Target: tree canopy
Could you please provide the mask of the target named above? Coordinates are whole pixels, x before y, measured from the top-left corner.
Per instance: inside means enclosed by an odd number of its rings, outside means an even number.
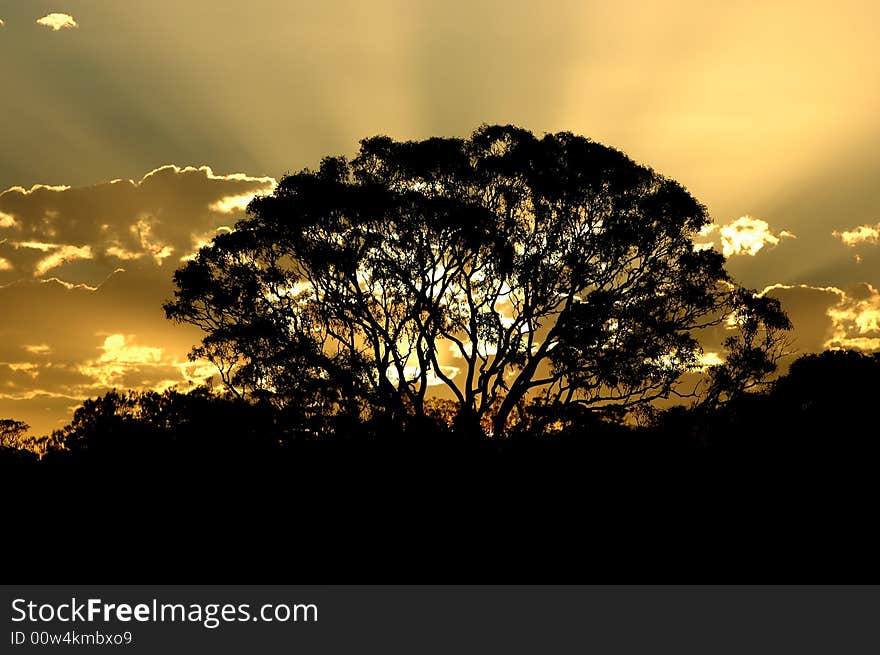
[[[27,433],[29,429],[29,425],[24,422],[12,419],[0,419],[0,448],[15,448],[19,446],[22,440],[26,438]]]
[[[233,231],[219,235],[175,274],[176,294],[164,307],[169,318],[201,327],[206,335],[193,354],[213,361],[229,389],[240,396],[264,399],[300,413],[303,419],[341,415],[389,415],[402,421],[430,413],[434,397],[445,397],[462,423],[502,434],[528,421],[527,403],[551,409],[613,407],[626,409],[677,393],[682,375],[702,370],[699,331],[721,325],[739,329],[725,344],[731,355],[710,381],[708,397],[713,400],[749,387],[772,371],[781,335],[790,326],[778,303],[735,285],[725,270],[721,253],[695,247],[693,238],[709,221],[706,209],[681,186],[618,151],[565,131],[540,137],[514,126],[481,126],[469,139],[439,138],[402,143],[383,136],[363,140],[356,158],[326,157],[319,167],[283,177],[272,194],[256,198]]]

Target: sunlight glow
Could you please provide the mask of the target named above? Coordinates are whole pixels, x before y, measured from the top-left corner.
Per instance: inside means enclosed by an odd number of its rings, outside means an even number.
[[[716,352],[709,351],[699,355],[699,362],[701,369],[705,370],[707,368],[723,364],[725,360]]]
[[[262,193],[270,191],[272,187],[267,187],[263,191],[226,196],[208,206],[212,211],[224,214],[228,214],[236,212],[241,212],[245,211],[248,205],[254,198]]]
[[[404,376],[407,381],[414,381],[418,379],[421,374],[421,367],[408,365],[404,367]],[[443,380],[438,377],[435,372],[429,370],[426,375],[426,380],[427,386],[438,386],[444,384]],[[454,379],[460,371],[459,367],[451,366],[441,366],[442,373],[451,379]],[[398,384],[399,378],[396,368],[393,366],[389,366],[386,372],[387,379],[393,384]]]

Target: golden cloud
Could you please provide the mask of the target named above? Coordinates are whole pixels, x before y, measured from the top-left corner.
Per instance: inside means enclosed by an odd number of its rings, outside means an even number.
[[[850,293],[843,296],[838,304],[827,311],[833,325],[833,334],[825,344],[825,348],[849,348],[870,351],[880,350],[880,292],[870,284],[865,283],[857,286]]]
[[[77,372],[87,379],[80,387],[84,395],[117,387],[148,389],[162,391],[173,386],[184,384],[190,385],[202,382],[216,373],[216,368],[209,362],[202,360],[193,362],[180,360],[167,352],[163,347],[139,344],[136,335],[115,333],[105,336],[99,348],[101,355],[76,365]]]
[[[148,267],[117,272],[97,286],[74,284],[53,278],[43,279],[25,278],[0,286],[0,307],[14,309],[0,312],[0,362],[34,364],[36,368],[15,371],[0,364],[0,414],[27,421],[40,435],[70,421],[70,406],[115,388],[164,389],[177,384],[183,389],[202,383],[217,372],[208,362],[188,362],[187,352],[198,339],[198,332],[166,321],[160,305],[170,293],[170,274],[148,262]]]
[[[880,243],[880,222],[875,225],[862,225],[847,231],[840,232],[836,231],[832,232],[833,236],[840,239],[846,246],[853,247],[860,243],[876,244]]]
[[[65,263],[79,259],[92,259],[93,255],[90,246],[79,247],[71,245],[53,245],[51,249],[52,253],[38,262],[34,271],[34,276],[39,277],[51,270]]]
[[[106,336],[100,348],[102,352],[98,358],[86,362],[80,365],[79,370],[86,376],[94,380],[95,385],[102,387],[110,387],[117,386],[126,372],[134,367],[153,366],[161,362],[164,350],[160,347],[141,346],[134,343],[135,335],[112,334]]]
[[[139,259],[145,255],[141,252],[134,252],[118,246],[110,246],[105,251],[105,255],[121,260],[134,260]]]
[[[82,401],[81,397],[50,391],[43,389],[29,389],[31,390],[9,393],[0,393],[0,400],[23,401],[45,398],[61,398],[67,400]]]
[[[781,300],[784,308],[791,316],[800,352],[815,352],[825,349],[851,349],[867,351],[880,350],[880,292],[869,283],[860,283],[845,290],[834,286],[822,287],[803,284],[799,285],[776,284],[765,288],[760,295],[768,294]]]
[[[74,188],[64,185],[14,186],[0,193],[0,228],[15,229],[15,241],[0,239],[0,257],[8,264],[0,268],[6,280],[15,279],[10,272],[39,277],[64,263],[86,260],[90,263],[68,264],[61,276],[72,282],[94,284],[113,271],[120,261],[136,261],[138,266],[162,266],[172,256],[185,256],[221,230],[226,230],[250,199],[274,188],[275,178],[237,173],[218,175],[209,167],[165,165],[150,171],[139,180],[115,180],[94,185]]]
[[[12,228],[17,226],[17,223],[14,217],[10,214],[5,213],[0,210],[0,228]]]
[[[16,248],[23,248],[37,250],[43,252],[48,252],[60,246],[56,244],[33,241],[26,241],[24,242],[14,242],[10,244]]]
[[[236,173],[216,175],[211,167],[206,165],[196,167],[190,166],[182,167],[172,164],[167,164],[151,171],[144,176],[142,182],[155,175],[166,173],[170,171],[176,174],[203,174],[208,180],[223,181],[233,181],[259,185],[259,192],[264,193],[269,191],[278,183],[275,178],[268,176],[253,176],[243,173]],[[231,194],[234,195],[245,195],[243,194]]]
[[[774,235],[767,222],[749,215],[744,215],[725,225],[710,224],[701,229],[699,237],[706,238],[717,231],[719,235],[723,254],[727,257],[734,255],[745,255],[754,256],[766,246],[777,246],[783,238],[797,238],[794,234],[786,230]],[[707,249],[715,246],[713,241],[705,241],[694,244],[697,250]]]
[[[147,218],[142,218],[129,228],[132,234],[136,236],[143,250],[151,255],[157,265],[161,265],[163,260],[171,255],[174,251],[174,247],[163,243],[155,237],[153,228],[154,222]]]
[[[35,379],[39,374],[39,368],[38,364],[30,362],[5,362],[4,364],[11,372],[22,372],[28,375],[29,378]]]
[[[71,15],[63,13],[51,13],[36,20],[36,23],[49,28],[53,31],[59,31],[63,29],[70,29],[77,28],[79,25],[75,19]]]
[[[97,291],[99,287],[81,283],[77,284],[71,283],[60,279],[56,277],[51,277],[44,279],[38,281],[42,284],[54,284],[66,289],[71,290],[75,289],[92,292]]]
[[[17,193],[23,195],[31,195],[38,192],[45,191],[54,191],[58,192],[65,191],[71,188],[69,185],[57,185],[35,184],[28,189],[24,187],[16,185],[11,187],[2,193]]]
[[[248,205],[259,193],[255,192],[224,197],[211,205],[210,210],[220,213],[227,214],[235,212],[242,212],[246,209]],[[264,190],[269,192],[274,185],[274,180],[271,186]]]
[[[214,376],[216,370],[208,362],[188,362],[186,354],[196,337],[165,321],[159,308],[170,291],[170,275],[156,267],[150,266],[129,272],[118,269],[99,285],[76,284],[57,279],[19,280],[0,287],[0,306],[15,307],[17,311],[0,317],[0,357],[16,363],[16,350],[42,356],[35,360],[40,366],[29,371],[20,370],[1,375],[6,381],[0,391],[0,413],[25,419],[39,434],[55,428],[69,421],[71,399],[76,403],[114,388],[151,389],[161,391],[173,386],[188,388]],[[21,242],[18,249],[42,255],[54,254],[58,244],[34,240]],[[98,346],[99,355],[88,348],[96,331],[106,327],[117,328],[105,331]],[[143,340],[135,337],[135,333],[148,335]]]

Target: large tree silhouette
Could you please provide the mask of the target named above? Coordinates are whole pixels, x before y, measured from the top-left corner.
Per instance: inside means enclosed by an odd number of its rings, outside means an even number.
[[[679,378],[700,368],[698,330],[727,323],[742,327],[741,336],[727,341],[734,355],[727,369],[713,380],[712,395],[746,387],[772,370],[779,333],[789,325],[778,304],[739,287],[728,278],[720,253],[695,247],[691,238],[709,221],[706,209],[679,184],[635,163],[618,151],[566,132],[539,137],[513,126],[486,126],[467,139],[435,139],[401,143],[384,136],[364,140],[355,159],[325,158],[318,169],[285,176],[271,195],[255,199],[234,231],[221,235],[175,274],[176,295],[165,307],[168,318],[199,325],[207,334],[193,354],[213,360],[229,388],[239,395],[266,398],[282,406],[295,405],[314,415],[388,413],[398,418],[423,416],[434,386],[455,401],[459,418],[472,426],[481,421],[499,435],[524,419],[523,405],[531,399],[547,407],[630,407],[676,393]]]

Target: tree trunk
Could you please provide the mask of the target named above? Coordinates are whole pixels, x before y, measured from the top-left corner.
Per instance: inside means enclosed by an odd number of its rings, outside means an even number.
[[[517,377],[503,401],[496,415],[493,419],[493,436],[498,437],[504,436],[507,430],[507,421],[512,411],[524,396],[528,389],[528,384],[532,379],[542,358],[534,357],[523,369]]]

